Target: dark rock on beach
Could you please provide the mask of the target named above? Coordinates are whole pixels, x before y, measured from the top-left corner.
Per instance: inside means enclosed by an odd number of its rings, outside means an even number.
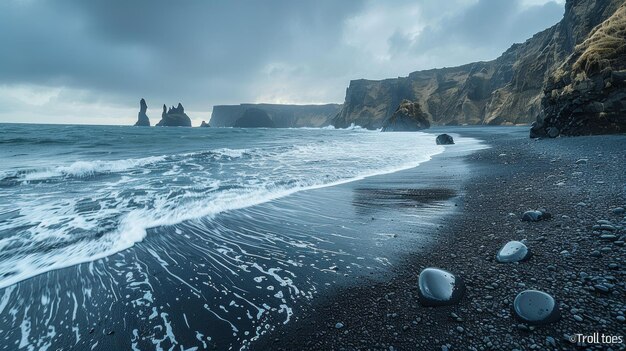
[[[523,213],[522,217],[522,221],[533,222],[535,222],[545,220],[552,218],[552,214],[546,211],[547,210],[543,210],[539,209],[541,210],[530,210]]]
[[[505,263],[518,262],[526,260],[530,257],[531,253],[527,246],[523,243],[518,241],[509,241],[499,250],[496,256],[496,260],[501,263]]]
[[[275,124],[274,123],[266,111],[258,108],[248,108],[244,113],[241,118],[236,121],[233,126],[237,128],[274,128]]]
[[[422,110],[418,102],[414,102],[407,100],[403,100],[393,114],[382,123],[382,132],[405,131],[417,131],[431,127],[427,116]]]
[[[542,218],[542,212],[535,210],[531,210],[523,213],[522,217],[522,221],[535,222],[540,221]]]
[[[535,290],[526,290],[517,295],[513,303],[513,309],[517,318],[529,324],[544,324],[554,322],[560,318],[560,314],[557,302],[556,302],[552,296],[544,292]]]
[[[551,138],[555,138],[559,136],[560,134],[560,132],[558,128],[554,127],[548,127],[546,131],[547,136]]]
[[[441,134],[437,136],[436,140],[436,144],[439,145],[449,145],[454,144],[454,142],[453,137],[447,134]]]
[[[465,289],[462,279],[447,271],[435,268],[426,268],[420,273],[418,283],[418,294],[420,303],[425,306],[440,306],[453,304],[459,301],[463,294]]]
[[[180,127],[191,127],[191,119],[184,113],[184,108],[180,102],[177,107],[172,106],[168,110],[166,106],[167,105],[163,105],[162,119],[155,126]]]
[[[138,114],[138,119],[134,126],[150,126],[150,122],[148,116],[146,115],[147,107],[146,101],[142,98],[140,101],[140,110]]]

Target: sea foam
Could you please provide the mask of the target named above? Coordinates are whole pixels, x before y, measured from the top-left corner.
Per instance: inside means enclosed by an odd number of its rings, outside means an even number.
[[[298,135],[285,141],[269,138],[238,148],[218,147],[151,157],[90,161],[77,160],[67,165],[57,165],[20,174],[23,184],[16,188],[5,188],[1,196],[13,196],[12,206],[0,206],[0,213],[19,211],[0,222],[0,231],[14,234],[0,238],[0,247],[6,253],[0,256],[0,289],[33,276],[51,270],[100,259],[131,247],[145,238],[149,229],[217,215],[223,212],[245,208],[270,201],[302,191],[332,186],[415,167],[445,149],[435,144],[434,135],[419,133],[375,133],[354,128],[348,131],[289,131]],[[111,174],[104,179],[85,179],[97,174]],[[31,180],[52,180],[30,185]],[[62,182],[51,181],[60,178]]]

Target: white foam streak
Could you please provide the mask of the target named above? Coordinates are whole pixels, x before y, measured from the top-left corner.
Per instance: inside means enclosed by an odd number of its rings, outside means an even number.
[[[381,129],[373,130],[365,128],[362,127],[353,123],[351,123],[351,125],[345,128],[338,128],[332,125],[330,125],[322,127],[296,127],[286,128],[284,129],[306,130],[326,130],[341,131],[350,130],[354,131],[371,132],[377,132],[381,131]]]
[[[85,177],[100,173],[114,173],[121,172],[153,164],[165,160],[166,156],[154,156],[145,158],[133,159],[127,159],[111,161],[103,161],[99,160],[93,161],[77,161],[67,166],[60,166],[48,169],[30,172],[25,174],[23,180],[29,181],[36,180],[42,180],[57,177]]]

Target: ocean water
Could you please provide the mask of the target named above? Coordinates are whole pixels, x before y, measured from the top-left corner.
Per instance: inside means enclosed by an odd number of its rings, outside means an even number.
[[[445,150],[434,142],[435,135],[422,133],[383,133],[355,128],[345,130],[317,129],[142,128],[134,127],[0,124],[0,336],[0,349],[109,348],[131,349],[244,348],[278,323],[288,323],[298,300],[312,298],[319,290],[336,282],[338,265],[344,273],[386,266],[389,260],[371,249],[390,237],[384,226],[367,223],[371,214],[358,205],[364,189],[349,193],[340,186],[369,177],[413,168]],[[373,234],[363,238],[364,228],[369,228]]]

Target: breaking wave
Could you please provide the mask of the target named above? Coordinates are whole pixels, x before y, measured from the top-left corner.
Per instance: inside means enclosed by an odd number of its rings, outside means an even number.
[[[256,147],[234,148],[220,148],[158,156],[109,160],[78,160],[69,164],[22,170],[3,176],[14,180],[16,186],[2,189],[5,197],[14,196],[13,206],[0,207],[0,219],[4,212],[13,214],[0,222],[0,231],[11,234],[0,237],[0,289],[43,272],[101,258],[129,248],[146,236],[147,229],[213,215],[262,203],[305,190],[334,185],[417,166],[444,148],[436,146],[431,135],[419,133],[389,136],[379,133],[363,133],[351,134],[326,132],[322,138],[259,143]],[[108,177],[95,177],[104,174]]]

